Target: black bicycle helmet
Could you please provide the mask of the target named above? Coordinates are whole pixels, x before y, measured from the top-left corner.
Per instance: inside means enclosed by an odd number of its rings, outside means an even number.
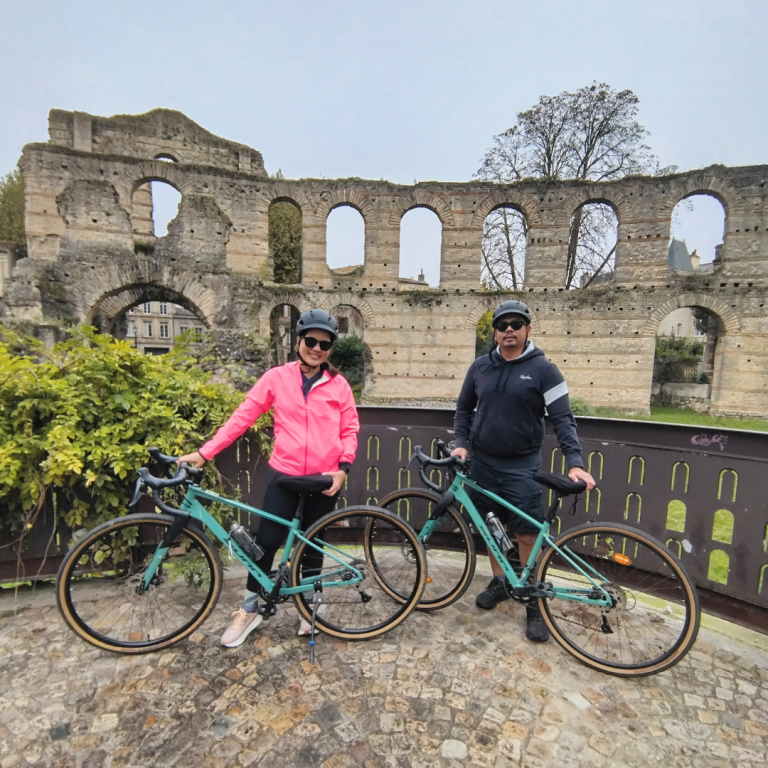
[[[495,327],[497,322],[501,317],[512,314],[520,315],[525,321],[529,326],[531,322],[531,314],[527,305],[521,301],[515,300],[509,300],[502,303],[495,308],[492,318],[492,326]]]
[[[324,310],[320,309],[311,309],[302,313],[297,323],[296,330],[298,336],[304,336],[310,329],[318,329],[323,330],[329,333],[334,341],[338,338],[338,328],[336,320],[333,316]]]

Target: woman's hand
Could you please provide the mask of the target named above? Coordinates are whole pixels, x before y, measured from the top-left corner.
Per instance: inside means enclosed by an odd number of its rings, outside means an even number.
[[[200,468],[207,462],[198,451],[190,454],[180,457],[177,462],[177,466],[182,463],[186,463],[190,465],[194,468]]]
[[[574,482],[581,480],[585,481],[587,485],[587,490],[592,490],[595,486],[595,482],[591,475],[582,468],[578,467],[572,467],[568,473],[568,477]]]
[[[322,491],[323,495],[332,496],[339,492],[344,482],[347,475],[343,470],[339,470],[335,471],[322,473],[331,477],[333,481],[332,486],[328,489]]]

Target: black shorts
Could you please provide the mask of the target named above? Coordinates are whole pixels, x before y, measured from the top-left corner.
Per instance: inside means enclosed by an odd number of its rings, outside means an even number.
[[[502,458],[485,453],[475,448],[472,453],[470,478],[481,487],[494,493],[538,521],[544,521],[541,486],[532,478],[541,468],[541,460],[538,453],[512,458]],[[484,516],[491,510],[506,525],[509,532],[515,534],[538,534],[539,530],[523,518],[509,511],[498,503],[475,491],[471,491],[470,497],[480,513]]]

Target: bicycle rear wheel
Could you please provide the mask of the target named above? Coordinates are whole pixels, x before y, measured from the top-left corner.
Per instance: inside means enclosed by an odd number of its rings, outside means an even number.
[[[424,590],[426,574],[426,560],[423,548],[415,533],[407,523],[377,507],[355,506],[335,511],[322,518],[303,535],[322,550],[320,551],[301,540],[292,554],[291,586],[319,581],[323,586],[335,581],[337,585],[323,588],[323,606],[316,616],[316,627],[331,635],[344,639],[361,640],[378,636],[400,624],[416,606]],[[309,621],[312,615],[314,591],[293,595],[299,614]],[[403,599],[394,599],[374,576],[374,562],[386,571],[389,580],[396,585]],[[351,567],[362,573],[363,581],[355,579]],[[343,564],[330,556],[331,551]]]
[[[422,530],[432,511],[441,499],[436,493],[420,488],[406,488],[389,495],[379,502],[378,506],[407,521],[414,529],[424,545],[427,557],[428,570],[427,583],[416,610],[431,611],[446,607],[460,598],[467,589],[473,578],[476,562],[475,545],[469,526],[459,512],[452,506],[448,507],[437,526],[427,538],[422,538]],[[388,582],[386,571],[375,567],[374,574],[381,585],[393,598],[402,600],[407,597],[399,593],[396,585]]]
[[[697,592],[684,566],[660,541],[638,530],[619,524],[600,525],[587,524],[565,532],[554,542],[565,555],[585,562],[589,567],[583,568],[600,584],[591,568],[602,576],[602,584],[614,602],[610,608],[557,598],[553,600],[539,599],[543,618],[556,641],[571,654],[589,666],[610,674],[627,677],[653,674],[673,666],[690,650],[697,636],[700,620],[700,606]],[[589,588],[590,582],[557,550],[551,547],[541,556],[536,573],[536,580],[552,582],[555,587],[572,588]]]
[[[134,654],[160,650],[191,634],[209,616],[215,605],[222,587],[222,566],[215,548],[201,530],[187,526],[178,533],[160,565],[147,591],[139,595],[137,590],[159,544],[174,521],[174,516],[162,514],[134,514],[112,520],[95,528],[74,544],[62,563],[57,578],[57,600],[59,609],[67,625],[84,640],[98,647],[117,652]]]

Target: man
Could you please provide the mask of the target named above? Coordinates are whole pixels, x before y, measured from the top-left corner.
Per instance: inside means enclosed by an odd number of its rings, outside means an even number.
[[[565,458],[569,478],[574,481],[584,480],[589,490],[595,486],[593,478],[584,470],[574,417],[571,411],[566,383],[561,373],[529,339],[531,316],[528,305],[511,299],[500,304],[493,313],[494,340],[497,346],[490,353],[475,360],[468,371],[457,402],[455,417],[455,454],[466,460],[469,442],[472,446],[471,478],[479,485],[511,503],[535,519],[544,520],[541,487],[532,479],[541,467],[540,449],[543,441],[545,408],[553,424],[561,451]],[[521,562],[527,562],[539,531],[529,523],[482,495],[475,493],[472,498],[483,515],[492,510],[517,538]],[[488,610],[510,597],[506,579],[498,562],[491,556],[493,577],[487,589],[475,599],[478,607]],[[535,602],[527,605],[526,637],[535,642],[545,642],[549,634]]]

